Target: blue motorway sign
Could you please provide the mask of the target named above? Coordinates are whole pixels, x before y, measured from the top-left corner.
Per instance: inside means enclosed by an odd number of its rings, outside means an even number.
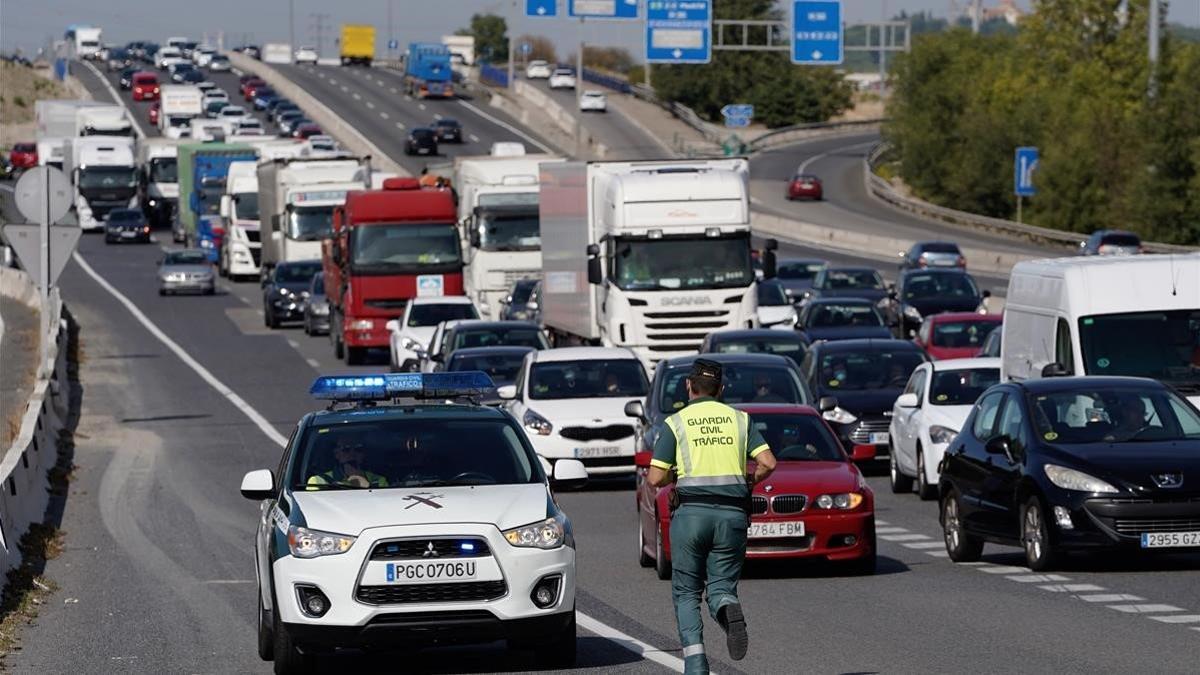
[[[796,64],[825,65],[835,65],[843,62],[843,41],[842,8],[840,0],[794,0],[792,22],[792,62]]]
[[[1033,197],[1036,193],[1034,182],[1034,176],[1039,160],[1039,152],[1037,147],[1019,147],[1015,149],[1014,164],[1014,194],[1021,197]]]
[[[532,49],[532,45],[528,42],[523,42],[521,45],[520,50],[522,54],[527,54],[531,53]]]
[[[387,44],[387,48],[390,50],[394,50],[398,48],[398,41],[394,39],[390,39]]]
[[[656,63],[682,64],[686,63],[699,64],[710,63],[712,54],[711,31],[712,23],[711,0],[647,0],[646,33],[645,50],[647,62]]]
[[[737,128],[748,127],[754,115],[754,106],[751,104],[727,104],[721,109],[721,113],[725,120],[725,126],[731,128]]]
[[[579,17],[601,19],[638,19],[638,0],[568,0],[568,16],[575,18]]]
[[[556,16],[557,10],[557,0],[526,0],[526,16],[535,17],[552,17]]]

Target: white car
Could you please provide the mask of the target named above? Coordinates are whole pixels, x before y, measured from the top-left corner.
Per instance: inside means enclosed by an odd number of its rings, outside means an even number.
[[[203,106],[207,109],[208,104],[214,101],[229,101],[230,99],[228,93],[220,89],[211,89],[203,93]]]
[[[181,52],[178,48],[172,47],[163,47],[158,50],[155,55],[155,66],[161,70],[166,70],[171,64],[185,62]]]
[[[794,330],[798,322],[798,314],[791,299],[787,295],[786,291],[780,282],[776,280],[759,280],[757,287],[757,317],[761,327],[782,330]]]
[[[335,652],[339,648],[388,648],[441,635],[474,643],[508,639],[510,644],[530,648],[544,667],[571,668],[576,657],[576,551],[570,520],[558,505],[551,487],[579,487],[588,480],[581,462],[560,462],[549,475],[517,421],[501,410],[471,402],[490,391],[492,381],[479,371],[427,375],[405,374],[319,377],[312,387],[314,397],[332,404],[301,418],[276,474],[266,468],[246,473],[239,488],[243,496],[260,504],[254,547],[258,606],[258,654],[275,662],[275,673],[310,672],[317,651]]]
[[[221,109],[217,115],[217,119],[225,120],[240,121],[244,119],[249,119],[249,113],[242,106],[230,105]]]
[[[945,451],[962,427],[978,397],[989,387],[999,381],[1000,358],[972,358],[940,360],[923,363],[914,370],[903,393],[897,399],[893,407],[889,431],[891,490],[896,493],[909,493],[916,478],[918,493],[923,500],[937,497],[939,477],[938,467]]]
[[[217,88],[216,84],[210,81],[205,80],[198,83],[194,85],[204,93],[211,91],[218,89]]]
[[[261,121],[255,118],[247,116],[237,120],[234,133],[242,135],[264,135],[266,132]]]
[[[526,79],[546,79],[551,77],[552,71],[550,64],[543,60],[532,60],[527,66],[525,72]]]
[[[574,89],[576,85],[576,78],[574,72],[569,69],[561,68],[556,70],[549,76],[548,85],[551,89]]]
[[[207,67],[211,62],[213,57],[216,53],[215,49],[206,45],[195,48],[192,53],[192,61],[199,67]]]
[[[579,109],[583,111],[607,112],[607,97],[603,92],[592,90],[587,90],[582,93],[579,103]]]
[[[499,398],[508,400],[507,408],[524,427],[539,455],[553,464],[566,459],[581,459],[589,474],[625,474],[634,472],[635,431],[624,411],[625,403],[645,398],[648,388],[648,380],[642,363],[632,351],[624,348],[598,347],[572,347],[531,352],[526,358],[514,384],[497,388]]]
[[[394,371],[408,372],[419,370],[423,356],[428,352],[433,338],[441,323],[458,320],[479,318],[478,312],[472,301],[464,296],[415,297],[407,305],[401,318],[388,321],[387,326],[390,333],[390,364]]]
[[[210,58],[207,66],[210,72],[230,72],[233,66],[227,56],[216,54]]]
[[[319,56],[316,50],[312,47],[302,46],[295,51],[294,58],[294,62],[297,64],[306,63],[314,65],[318,62]]]

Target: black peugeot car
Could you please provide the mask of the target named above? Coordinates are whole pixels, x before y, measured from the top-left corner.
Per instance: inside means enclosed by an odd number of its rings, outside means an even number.
[[[858,339],[816,343],[811,346],[801,365],[801,371],[817,399],[836,399],[836,407],[822,402],[823,416],[832,426],[847,449],[857,446],[873,446],[877,457],[887,457],[889,445],[889,431],[893,406],[916,367],[927,360],[924,350],[910,341],[890,339]]]
[[[427,155],[436,156],[438,153],[438,139],[434,130],[426,127],[421,127],[410,130],[405,143],[405,155]]]
[[[111,244],[124,241],[144,243],[150,243],[150,226],[141,208],[122,208],[114,209],[104,216],[105,244]]]
[[[310,284],[315,274],[321,272],[321,261],[316,260],[278,263],[262,281],[264,323],[269,328],[275,328],[285,321],[299,321],[304,319],[304,305],[310,294]]]
[[[446,117],[442,117],[433,121],[430,127],[435,131],[438,142],[463,143],[463,128],[460,122],[455,119]]]
[[[1112,377],[1069,377],[1036,379],[994,385],[981,396],[940,463],[941,519],[948,553],[956,563],[978,560],[985,542],[1024,547],[1028,567],[1036,571],[1051,570],[1067,551],[1092,551],[1116,548],[1171,551],[1200,549],[1200,413],[1172,388],[1152,379]]]
[[[896,327],[898,336],[904,338],[912,337],[919,330],[925,316],[949,312],[972,312],[977,310],[985,298],[991,297],[989,291],[981,291],[973,278],[964,271],[953,269],[938,270],[928,269],[906,270],[901,274],[887,304],[888,323]]]

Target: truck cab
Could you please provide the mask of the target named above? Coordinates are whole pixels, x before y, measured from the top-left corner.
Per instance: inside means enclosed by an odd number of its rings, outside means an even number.
[[[230,164],[229,171],[219,209],[225,231],[220,252],[218,268],[222,274],[234,279],[242,277],[258,277],[261,271],[261,246],[258,196],[257,165],[255,161],[238,161]]]
[[[115,208],[132,208],[138,205],[138,180],[133,151],[133,141],[129,137],[77,137],[69,142],[69,150],[64,147],[64,168],[70,176],[75,187],[75,208],[80,227],[86,231],[103,229],[103,216]]]
[[[171,223],[178,204],[179,191],[178,170],[178,144],[170,139],[143,139],[139,146],[139,193],[142,209],[152,226],[160,227]]]
[[[220,210],[222,199],[226,191],[229,168],[235,162],[256,160],[255,150],[247,145],[214,143],[191,143],[179,146],[180,189],[181,199],[187,199],[180,204],[179,219],[187,238],[193,244],[203,249],[211,262],[217,263],[225,232]]]
[[[405,85],[407,94],[420,99],[431,98],[454,98],[453,75],[450,50],[447,46],[439,43],[423,43],[415,42],[410,44],[405,63]]]
[[[132,137],[134,133],[132,124],[123,106],[118,105],[106,106],[86,106],[76,111],[76,136],[123,136]]]
[[[322,256],[322,241],[331,235],[334,209],[343,204],[348,192],[365,189],[370,182],[369,158],[331,159],[283,157],[260,162],[258,169],[259,201],[262,217],[264,263],[268,268],[278,262],[318,259]]]

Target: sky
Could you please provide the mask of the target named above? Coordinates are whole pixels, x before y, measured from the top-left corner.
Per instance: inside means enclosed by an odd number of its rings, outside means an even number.
[[[30,53],[53,37],[60,37],[68,23],[90,24],[104,28],[104,40],[120,43],[141,39],[163,42],[170,35],[186,35],[197,39],[224,30],[227,46],[233,46],[247,39],[255,43],[289,40],[289,0],[0,0],[0,52],[10,52],[15,46]],[[392,9],[392,33],[401,46],[418,40],[434,40],[468,24],[472,13],[495,13],[507,17],[511,36],[527,33],[551,36],[559,46],[560,58],[573,51],[581,35],[590,44],[626,47],[636,56],[642,53],[643,30],[638,22],[590,22],[581,29],[577,20],[524,18],[524,0],[293,0],[295,35],[298,44],[316,44],[316,26],[325,25],[324,55],[335,56],[334,37],[341,23],[371,23],[379,29],[379,48],[382,55],[387,30],[389,1]],[[876,20],[901,11],[931,11],[936,15],[947,15],[952,0],[843,0],[847,22]],[[1200,0],[1176,0],[1170,9],[1169,20],[1191,25],[1200,25]],[[993,5],[999,0],[984,0],[985,7]],[[1018,5],[1027,7],[1030,0],[1018,0]]]

